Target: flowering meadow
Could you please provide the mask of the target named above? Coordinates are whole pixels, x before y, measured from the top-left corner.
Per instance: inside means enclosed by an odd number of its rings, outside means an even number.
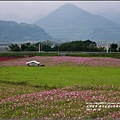
[[[0,57],[0,61],[4,61],[8,60],[19,59],[21,57]]]
[[[83,65],[81,66],[106,66],[107,68],[107,66],[111,67],[109,66],[114,67],[120,67],[120,59],[112,58],[102,58],[86,57],[76,57],[62,56],[46,57],[34,56],[36,57],[23,58],[15,60],[6,61],[2,62],[0,62],[0,66],[25,66],[25,63],[32,60],[35,60],[47,66],[65,65],[70,65],[79,66]]]
[[[0,61],[0,66],[1,70],[0,75],[0,119],[21,119],[19,118],[28,119],[87,119],[116,119],[120,119],[120,96],[119,77],[120,59],[112,58],[78,57],[59,56],[49,57],[44,57],[37,56],[33,57],[23,58],[4,61]],[[44,67],[27,67],[25,63],[32,60],[35,60],[46,66]],[[56,85],[60,82],[65,86],[49,88],[48,86],[39,86],[45,82],[52,85]],[[107,84],[108,80],[112,84]],[[102,84],[98,86],[97,82]],[[91,84],[95,82],[97,84]]]
[[[120,90],[118,87],[115,91],[112,86],[97,86],[97,87],[92,85],[90,86],[86,86],[76,85],[78,86],[67,87],[59,89],[60,88],[47,91],[39,92],[34,92],[27,94],[22,94],[14,96],[9,97],[5,97],[0,100],[0,106],[1,104],[0,113],[0,118],[10,118],[14,119],[23,118],[32,118],[36,119],[40,118],[45,119],[85,119],[89,118],[108,119],[119,119],[120,117]],[[89,111],[88,107],[93,107],[87,105],[88,102],[94,104],[95,102],[98,103],[104,102],[104,105],[96,107],[92,106],[97,109],[90,109]],[[109,106],[107,105],[110,104]]]

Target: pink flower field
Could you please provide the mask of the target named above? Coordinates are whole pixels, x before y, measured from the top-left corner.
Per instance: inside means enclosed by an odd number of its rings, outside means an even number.
[[[119,86],[107,85],[78,85],[70,86],[48,89],[40,88],[38,85],[38,87],[26,85],[16,85],[9,81],[8,82],[8,83],[1,82],[0,89],[0,119],[21,119],[19,118],[28,119],[96,119],[100,120],[107,119],[111,119],[120,120],[120,88]],[[4,61],[0,61],[0,66],[26,66],[26,62],[33,60],[35,60],[46,66],[83,66],[104,67],[116,67],[113,69],[119,69],[120,65],[120,59],[113,58],[81,57],[56,56],[52,57],[46,57],[34,56],[36,57],[21,58]],[[9,76],[5,76],[5,77],[9,79]],[[32,80],[36,79],[33,76]],[[11,68],[17,68],[15,67],[8,67]],[[6,70],[6,67],[2,67],[0,68],[5,68]],[[17,78],[13,77],[13,80]]]
[[[47,66],[63,65],[70,65],[79,66],[83,65],[87,66],[85,65],[90,66],[105,66],[116,67],[120,67],[120,59],[112,58],[102,58],[86,57],[76,57],[60,56],[50,57],[46,57],[34,56],[36,57],[22,58],[16,60],[2,61],[0,62],[0,66],[25,66],[26,64],[26,62],[33,60],[35,60]]]
[[[84,119],[89,118],[108,119],[119,119],[120,117],[120,92],[118,91],[114,91],[112,86],[107,87],[105,86],[100,86],[94,87],[96,86],[91,86],[83,90],[83,86],[78,85],[80,86],[67,87],[59,89],[55,89],[43,92],[34,92],[30,94],[24,94],[11,97],[8,97],[1,99],[0,104],[2,109],[1,110],[1,114],[3,117],[5,113],[6,114],[8,108],[9,108],[9,112],[14,113],[14,117],[13,115],[12,118],[32,118],[51,119]],[[100,105],[97,105],[99,106],[93,105],[95,103]],[[9,113],[8,117],[11,114]]]
[[[15,59],[19,59],[19,57],[0,57],[0,61],[5,61]]]

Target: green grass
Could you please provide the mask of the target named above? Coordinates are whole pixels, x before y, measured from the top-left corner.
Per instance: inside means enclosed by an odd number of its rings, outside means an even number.
[[[57,56],[59,54],[55,53],[46,53],[32,52],[1,52],[0,55],[0,57],[24,57],[26,55],[30,56],[28,57],[37,56]]]
[[[17,66],[0,66],[0,101],[8,98],[13,99],[9,101],[0,103],[1,106],[0,111],[0,119],[33,119],[31,118],[37,119],[41,118],[44,119],[48,118],[57,119],[73,119],[81,117],[86,119],[102,118],[106,115],[109,117],[111,113],[116,114],[116,119],[119,114],[119,108],[104,109],[98,112],[94,111],[89,114],[86,114],[86,105],[85,101],[89,99],[89,97],[93,96],[97,98],[100,102],[104,102],[100,96],[104,96],[105,101],[110,99],[115,102],[119,102],[120,94],[119,90],[120,84],[120,68],[114,67],[105,67],[75,66],[53,66],[39,67]],[[61,89],[56,89],[56,93],[49,89],[59,88],[57,87],[65,87]],[[81,93],[79,97],[76,94]],[[44,93],[44,94],[41,98],[40,95]],[[22,95],[22,99],[18,98]],[[77,96],[74,98],[74,93]],[[81,96],[85,96],[82,99]],[[56,103],[55,100],[59,100]],[[45,92],[39,93],[41,91]],[[94,98],[91,99],[95,101]],[[73,92],[73,94],[69,94]],[[41,101],[39,100],[44,99]],[[61,91],[58,90],[63,90]]]
[[[0,99],[7,97],[9,97],[18,95],[23,94],[28,94],[34,92],[38,92],[45,91],[45,89],[43,88],[38,88],[29,86],[19,85],[8,84],[4,83],[0,83]]]
[[[120,68],[114,67],[95,67],[81,66],[83,67],[75,66],[61,66],[43,67],[29,67],[25,66],[15,67],[17,66],[12,67],[4,66],[5,67],[0,67],[0,82],[2,83],[6,83],[20,85],[26,85],[42,87],[42,86],[45,87],[62,87],[80,84],[84,85],[88,84],[87,85],[91,84],[94,85],[109,85],[120,86]]]

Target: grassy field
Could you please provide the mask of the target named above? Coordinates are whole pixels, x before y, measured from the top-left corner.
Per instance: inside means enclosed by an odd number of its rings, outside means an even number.
[[[58,87],[62,87],[74,85],[80,84],[84,84],[103,85],[111,85],[120,86],[120,68],[114,67],[92,67],[84,66],[86,67],[80,66],[82,67],[76,66],[60,66],[42,67],[29,67],[25,66],[17,67],[15,66],[11,67],[3,66],[5,67],[0,67],[1,72],[0,73],[0,82],[11,83],[19,83],[27,85],[35,86],[39,86]]]
[[[40,119],[38,118],[45,119],[89,119],[93,118],[106,119],[116,119],[120,118],[120,73],[119,60],[115,59],[82,58],[66,57],[44,57],[36,57],[32,58],[27,58],[9,61],[0,63],[0,119],[17,119],[21,118],[28,119],[28,118],[33,119]],[[44,67],[29,67],[25,65],[25,62],[34,59],[40,61],[47,66]],[[91,110],[86,109],[88,108],[87,103],[99,103],[103,102],[105,106],[106,104],[111,106],[111,107],[101,107],[100,111],[98,105],[95,111],[92,107]],[[117,106],[112,106],[115,104]]]

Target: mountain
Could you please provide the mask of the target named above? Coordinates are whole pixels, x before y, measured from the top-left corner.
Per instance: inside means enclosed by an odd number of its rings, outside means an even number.
[[[35,24],[41,27],[56,39],[61,40],[84,40],[89,39],[97,41],[119,41],[120,39],[120,25],[101,16],[97,15],[90,14],[90,13],[72,4],[65,4],[51,13],[47,16],[35,22]]]
[[[30,25],[25,23],[21,23],[19,24],[13,21],[0,21],[0,43],[16,42],[29,41],[36,41],[45,40],[49,40],[53,39],[52,37],[41,28],[35,25],[31,25],[30,23]]]

